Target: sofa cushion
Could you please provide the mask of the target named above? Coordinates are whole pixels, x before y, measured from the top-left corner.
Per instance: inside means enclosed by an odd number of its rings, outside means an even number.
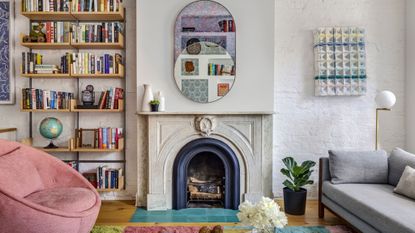
[[[0,156],[0,189],[5,191],[18,197],[24,197],[29,194],[43,189],[44,187],[43,183],[39,174],[36,168],[31,161],[23,158],[19,153],[19,149],[12,152],[2,156]]]
[[[36,192],[29,195],[24,198],[30,201],[43,206],[54,209],[67,212],[81,212],[89,209],[94,206],[96,202],[96,198],[94,192],[88,189],[82,188],[52,188]]]
[[[20,145],[15,142],[4,140],[0,139],[0,157],[4,155],[8,154],[20,148]]]
[[[337,151],[329,150],[329,157],[330,171],[332,179],[332,183],[338,184],[343,183],[377,183],[386,184],[388,180],[388,159],[386,151]]]
[[[394,186],[386,184],[332,184],[331,182],[325,181],[323,184],[323,192],[325,196],[370,225],[382,232],[415,232],[415,223],[414,219],[415,213],[415,201],[393,192]]]
[[[410,166],[414,168],[415,168],[415,155],[405,151],[399,148],[395,148],[391,153],[391,154],[388,160],[389,160],[389,168],[388,183],[394,186],[396,186],[398,183],[404,171],[406,166]]]
[[[415,199],[415,169],[408,166],[407,165],[402,175],[398,184],[394,190],[396,193],[404,195],[410,198]]]

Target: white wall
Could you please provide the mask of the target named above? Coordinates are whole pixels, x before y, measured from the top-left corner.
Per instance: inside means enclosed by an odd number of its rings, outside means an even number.
[[[138,0],[137,17],[138,24],[137,53],[138,58],[137,63],[138,70],[137,74],[138,96],[138,109],[141,109],[141,103],[143,91],[142,84],[151,84],[153,91],[162,90],[166,98],[166,111],[273,111],[273,99],[274,71],[273,67],[274,31],[274,0],[262,0],[260,5],[258,1],[244,0],[219,0],[233,15],[236,21],[237,71],[236,81],[230,93],[219,101],[208,104],[201,104],[190,101],[180,93],[175,83],[173,75],[174,23],[179,11],[194,0],[177,0],[173,1],[159,0]]]
[[[283,177],[279,175],[280,159],[286,156],[293,156],[300,160],[310,159],[318,162],[318,157],[327,156],[328,149],[368,150],[373,150],[375,141],[375,104],[374,99],[377,91],[387,89],[393,91],[397,96],[398,101],[392,112],[382,113],[381,118],[381,140],[382,148],[389,150],[397,146],[403,147],[405,142],[404,112],[405,84],[405,18],[405,1],[398,0],[276,0],[276,98],[275,103],[276,113],[274,125],[275,151],[277,159],[274,163],[274,194],[281,195]],[[367,32],[367,57],[368,91],[367,95],[362,97],[314,97],[313,66],[313,45],[312,30],[323,26],[357,26],[365,28]],[[317,189],[315,185],[310,188],[311,196],[316,197]],[[317,180],[317,171],[313,176]]]
[[[127,63],[126,76],[127,80],[126,97],[127,110],[126,139],[127,146],[126,150],[127,166],[127,192],[118,194],[114,193],[106,193],[103,197],[107,199],[129,199],[133,198],[136,191],[136,149],[135,145],[137,140],[135,111],[136,113],[136,65],[135,33],[136,25],[135,14],[136,0],[125,0],[124,4],[127,10],[126,14],[127,28],[127,48],[126,59]],[[0,128],[6,128],[15,127],[18,129],[17,136],[17,141],[29,137],[29,114],[20,112],[21,89],[29,86],[29,79],[20,77],[21,53],[30,51],[28,49],[21,46],[18,40],[20,33],[29,33],[29,20],[20,14],[21,5],[21,1],[15,1],[16,5],[15,10],[16,14],[15,23],[15,49],[14,56],[15,60],[16,100],[16,104],[12,105],[0,105]],[[39,135],[38,130],[39,124],[42,119],[48,116],[53,116],[59,118],[63,124],[63,132],[57,141],[58,144],[65,145],[68,140],[74,136],[75,120],[75,114],[69,113],[37,113],[33,115],[33,120],[34,146],[43,146],[47,145],[47,141]],[[117,114],[87,114],[81,114],[80,122],[80,126],[85,128],[92,127],[123,127],[123,119]],[[65,91],[76,92],[76,80],[64,79],[66,80],[33,80],[33,87],[38,88]],[[85,79],[80,82],[82,90],[89,84],[93,84],[97,91],[103,90],[111,87],[123,85],[120,80],[107,80],[103,84],[102,80],[91,80]],[[44,63],[56,64],[60,64],[60,56],[64,55],[66,50],[43,50],[39,52],[44,55]],[[119,159],[121,155],[116,153],[112,154],[88,154],[82,153],[80,159]],[[80,168],[84,171],[96,168],[97,164],[82,164]],[[74,154],[59,154],[54,155],[62,159],[75,159]],[[117,166],[117,163],[110,166]]]
[[[406,140],[406,149],[411,152],[415,153],[415,121],[414,123],[415,115],[415,103],[414,105],[415,97],[415,43],[414,45],[415,37],[415,1],[411,0],[407,0],[406,23],[407,32],[406,45],[406,49],[407,59],[406,63],[407,67],[406,72],[407,72],[406,77],[406,131],[407,135]]]

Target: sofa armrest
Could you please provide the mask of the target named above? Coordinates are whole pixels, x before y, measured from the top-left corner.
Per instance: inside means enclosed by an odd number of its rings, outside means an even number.
[[[327,181],[331,180],[331,176],[329,166],[329,158],[325,157],[321,157],[319,163],[319,179],[321,183],[325,181]]]

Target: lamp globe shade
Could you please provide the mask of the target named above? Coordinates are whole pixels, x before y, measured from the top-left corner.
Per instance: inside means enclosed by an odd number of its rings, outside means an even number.
[[[396,98],[395,94],[390,91],[382,91],[377,95],[375,101],[376,99],[377,108],[381,108],[390,109],[394,106],[396,102]]]

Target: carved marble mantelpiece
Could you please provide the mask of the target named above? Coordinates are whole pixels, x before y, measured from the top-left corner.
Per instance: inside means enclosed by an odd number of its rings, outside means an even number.
[[[196,139],[204,137],[208,137],[223,141],[230,146],[237,156],[241,170],[240,173],[241,201],[248,200],[254,202],[258,200],[263,196],[271,196],[272,183],[272,117],[271,113],[240,113],[226,114],[212,113],[208,114],[198,113],[182,113],[172,114],[165,113],[153,114],[139,114],[147,117],[148,161],[148,173],[147,206],[148,210],[164,210],[172,208],[172,186],[173,164],[176,156],[181,148],[188,143]]]

